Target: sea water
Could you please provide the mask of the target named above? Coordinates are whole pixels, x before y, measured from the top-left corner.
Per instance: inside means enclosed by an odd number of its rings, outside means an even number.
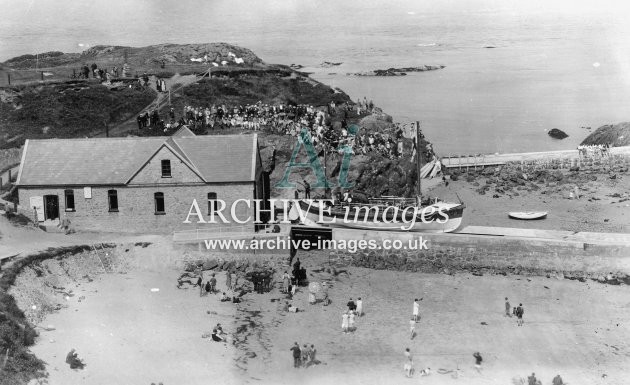
[[[74,1],[70,0],[0,0],[4,18],[0,26],[0,61],[23,54],[56,50],[73,53],[98,44],[141,46],[162,43],[197,43],[223,41],[250,48],[266,62],[303,65],[313,78],[344,90],[355,100],[365,97],[401,122],[421,121],[423,131],[440,155],[536,151],[573,148],[598,126],[630,119],[630,23],[626,22],[629,8],[621,1],[514,1],[510,0],[342,1],[289,0],[285,1],[197,0]],[[447,66],[441,70],[409,74],[403,77],[356,77],[346,73],[426,64]],[[554,140],[545,133],[552,128],[558,128],[571,135],[566,140]],[[323,61],[342,62],[339,66],[321,67]]]

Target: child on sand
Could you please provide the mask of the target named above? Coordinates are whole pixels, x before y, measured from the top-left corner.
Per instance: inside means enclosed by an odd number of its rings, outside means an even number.
[[[342,316],[342,329],[344,333],[346,333],[348,332],[349,320],[348,313],[346,312],[344,312]]]
[[[419,304],[418,299],[416,299],[414,300],[413,309],[413,318],[415,322],[417,322],[419,317]]]
[[[510,312],[511,308],[510,304],[508,300],[508,297],[505,297],[505,314],[507,317],[511,317],[511,313]]]
[[[516,309],[517,322],[517,326],[522,326],[523,324],[523,317],[524,311],[522,303],[520,303],[518,307]]]
[[[406,348],[405,353],[404,352],[406,359],[404,365],[404,369],[406,377],[412,377],[413,371],[413,360],[409,348]]]
[[[283,293],[289,293],[289,289],[290,277],[287,272],[288,271],[284,271],[284,273],[282,277],[283,285]]]
[[[301,365],[305,367],[306,367],[309,359],[310,354],[310,350],[307,344],[304,344],[302,349],[301,350]]]

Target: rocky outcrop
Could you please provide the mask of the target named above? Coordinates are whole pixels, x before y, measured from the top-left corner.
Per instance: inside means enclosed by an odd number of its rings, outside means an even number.
[[[556,128],[554,128],[549,131],[548,130],[548,135],[553,138],[556,139],[563,139],[569,136],[563,131]]]
[[[217,43],[193,44],[162,44],[143,47],[136,47],[105,45],[100,45],[89,48],[81,53],[50,52],[37,55],[25,55],[10,59],[3,64],[7,67],[14,69],[44,68],[62,65],[72,65],[81,66],[86,63],[122,63],[126,61],[132,68],[145,68],[149,66],[159,66],[169,64],[207,64],[216,63],[220,65],[225,62],[231,65],[245,65],[249,66],[263,64],[263,61],[248,49],[225,43]]]
[[[549,164],[547,169],[542,169],[537,165],[522,165],[518,163],[511,163],[498,167],[487,167],[481,170],[470,170],[464,173],[454,169],[450,173],[450,180],[457,180],[460,176],[477,188],[476,192],[481,195],[488,194],[498,198],[505,195],[510,196],[535,193],[546,195],[555,194],[565,194],[576,186],[583,186],[600,178],[607,175],[612,179],[619,175],[626,175],[629,169],[625,161],[609,164],[599,161],[569,162],[558,160]]]
[[[414,67],[393,68],[383,69],[379,69],[371,71],[360,72],[356,73],[349,73],[346,75],[357,76],[405,76],[409,72],[422,72],[427,71],[438,70],[446,67],[442,65],[422,65],[424,66]]]
[[[613,125],[605,125],[600,127],[594,132],[589,135],[580,145],[602,145],[607,144],[613,147],[624,146],[630,145],[630,122],[623,122]]]

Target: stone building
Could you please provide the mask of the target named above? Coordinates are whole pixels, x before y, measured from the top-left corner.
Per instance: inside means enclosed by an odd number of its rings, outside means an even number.
[[[234,223],[229,210],[233,202],[239,199],[263,199],[263,205],[268,204],[269,186],[267,174],[263,172],[256,134],[255,135],[199,136],[28,140],[25,144],[17,181],[20,209],[24,214],[50,226],[66,215],[76,230],[89,230],[160,233],[218,226],[242,226],[254,228],[254,205],[238,204],[234,213],[239,220],[253,218],[244,225]],[[188,224],[184,223],[195,199],[206,221],[211,208],[217,210],[221,199],[225,202],[227,208],[224,212],[229,224],[197,223],[196,215]]]

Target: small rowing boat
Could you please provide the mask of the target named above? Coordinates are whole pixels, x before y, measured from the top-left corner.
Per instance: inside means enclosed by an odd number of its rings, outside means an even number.
[[[513,219],[528,220],[544,219],[547,215],[547,212],[510,212],[509,211],[508,216]]]

